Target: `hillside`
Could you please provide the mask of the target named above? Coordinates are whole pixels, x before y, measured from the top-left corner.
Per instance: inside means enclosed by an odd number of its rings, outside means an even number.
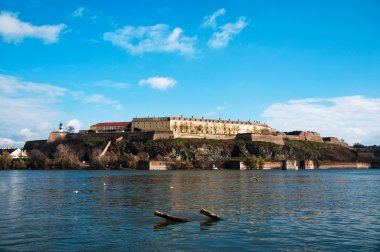
[[[208,168],[215,164],[222,166],[224,161],[229,160],[239,160],[243,161],[252,156],[260,157],[266,161],[279,161],[288,159],[299,160],[311,159],[317,162],[333,161],[344,162],[353,162],[357,161],[368,162],[372,162],[380,160],[380,156],[379,152],[365,151],[371,155],[360,155],[357,149],[350,149],[338,145],[303,141],[291,141],[287,140],[283,146],[264,142],[256,142],[240,140],[217,140],[195,139],[170,139],[150,141],[130,141],[122,140],[118,141],[103,136],[99,137],[92,136],[87,138],[69,138],[61,142],[50,143],[50,144],[39,142],[33,146],[31,143],[26,144],[31,155],[31,166],[34,168],[75,168],[79,164],[84,162],[89,163],[91,168],[104,168],[135,167],[137,161],[157,160],[176,161],[180,163],[181,168]],[[108,151],[104,157],[100,158],[99,155],[102,149],[107,145],[108,141],[112,142]],[[68,163],[63,161],[67,152],[73,161]],[[37,156],[38,162],[32,162]]]

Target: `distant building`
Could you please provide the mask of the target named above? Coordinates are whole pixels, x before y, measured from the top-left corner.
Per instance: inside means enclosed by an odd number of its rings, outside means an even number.
[[[170,116],[172,117],[158,117],[136,118],[132,119],[132,131],[170,131],[177,135],[182,133],[189,134],[228,135],[231,136],[242,133],[271,134],[277,132],[266,124],[254,121],[226,120],[220,120],[202,118],[178,117]]]
[[[98,123],[90,126],[90,130],[94,131],[95,132],[121,132],[130,131],[131,123],[132,122],[104,122],[102,123]]]
[[[339,145],[344,147],[349,148],[349,145],[346,143],[339,140],[338,138],[334,137],[323,137],[323,139],[324,143],[333,144]]]
[[[18,148],[1,148],[0,151],[0,155],[1,155],[5,152],[9,153],[13,159],[26,158],[27,156],[27,154],[25,150]]]
[[[284,138],[288,139],[289,140],[308,141],[323,143],[322,137],[321,137],[319,133],[315,132],[307,131],[308,132],[300,131],[293,131],[291,132],[284,132],[285,134]]]

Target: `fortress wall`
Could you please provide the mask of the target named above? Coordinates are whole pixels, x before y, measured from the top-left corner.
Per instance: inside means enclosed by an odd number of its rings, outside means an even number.
[[[243,133],[245,134],[238,134],[236,135],[236,139],[241,139],[253,141],[268,142],[280,145],[284,145],[283,136],[281,135],[263,135],[247,133]]]
[[[306,160],[302,160],[298,163],[300,163],[299,167],[302,169],[314,169],[314,164],[313,160],[307,159]]]
[[[318,133],[310,132],[305,132],[304,135],[305,133],[305,137],[306,141],[310,141],[323,143],[323,139],[322,138]]]
[[[174,138],[174,135],[172,131],[157,131],[155,132],[154,132],[153,136],[153,140],[166,139],[170,139]]]
[[[51,132],[48,138],[47,143],[51,143],[52,142],[64,140],[66,137],[67,133],[63,132]]]
[[[283,165],[283,162],[279,161],[280,162],[265,162],[263,166],[263,169],[267,170],[270,169],[282,169]]]
[[[235,135],[230,135],[232,136],[226,135],[221,135],[202,133],[181,133],[175,132],[174,134],[174,138],[181,138],[200,139],[206,139],[225,140],[230,140],[235,139]]]
[[[298,162],[299,161],[293,160],[284,160],[283,163],[283,169],[286,170],[297,170],[299,169]]]
[[[224,162],[224,167],[225,169],[234,170],[247,170],[247,167],[245,163],[241,161],[236,161],[230,160],[232,161],[228,161]]]
[[[339,145],[343,147],[349,148],[350,146],[348,144],[341,142],[338,138],[334,137],[325,137],[327,138],[323,138],[324,143],[330,144],[334,144]]]
[[[371,168],[371,163],[359,162],[326,162],[328,163],[324,163],[320,164],[319,169],[366,169]]]
[[[305,141],[305,137],[304,136],[292,135],[286,135],[285,138],[292,141]]]

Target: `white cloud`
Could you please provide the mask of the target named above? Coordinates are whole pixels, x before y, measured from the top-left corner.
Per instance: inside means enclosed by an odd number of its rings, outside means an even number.
[[[143,54],[149,52],[177,52],[184,55],[194,55],[194,45],[196,41],[196,37],[188,37],[183,34],[183,30],[180,28],[174,28],[172,31],[169,26],[165,24],[158,24],[153,26],[140,26],[136,27],[132,26],[125,26],[124,28],[111,32],[104,33],[103,38],[104,40],[109,41],[114,45],[122,48],[132,54]]]
[[[21,42],[25,38],[34,38],[43,40],[47,44],[52,43],[56,43],[62,30],[67,26],[63,24],[53,25],[46,25],[36,26],[26,22],[22,22],[17,16],[17,14],[9,12],[1,12],[0,17],[0,34],[3,38],[4,41],[9,43],[13,42],[17,43]]]
[[[202,26],[207,27],[211,27],[216,28],[217,24],[216,22],[216,18],[220,16],[223,16],[225,13],[226,12],[224,8],[220,8],[222,9],[219,9],[211,15],[209,16],[205,16],[203,19],[203,21]]]
[[[71,16],[76,18],[81,17],[83,16],[86,9],[83,7],[81,6],[79,7],[71,13]]]
[[[211,116],[215,116],[219,114],[223,111],[224,111],[230,107],[230,105],[229,104],[226,104],[222,105],[217,105],[215,108],[215,109],[210,110],[205,113],[205,115],[211,117]]]
[[[122,110],[123,108],[123,106],[116,100],[110,99],[101,94],[92,94],[92,95],[88,97],[84,97],[83,101],[90,103],[100,104],[104,105],[108,105],[112,106],[116,109],[118,110]]]
[[[139,84],[140,86],[147,85],[154,89],[162,90],[166,90],[167,88],[174,87],[177,83],[178,82],[174,79],[169,77],[149,77],[151,78],[139,80]]]
[[[67,128],[69,126],[75,127],[74,128],[76,132],[82,129],[83,123],[79,120],[74,118],[74,119],[69,120],[67,124]]]
[[[17,141],[11,140],[13,139],[5,138],[1,138],[0,136],[0,146],[3,147],[20,147],[18,146],[22,147],[23,146],[23,142]]]
[[[4,75],[0,74],[0,91],[4,94],[11,95],[30,94],[42,94],[51,97],[63,96],[67,90],[64,88],[55,86],[48,84],[35,83],[21,80],[13,76]]]
[[[125,88],[129,88],[131,84],[123,82],[118,82],[107,80],[100,80],[102,81],[97,81],[95,84],[98,86],[110,88],[118,88],[122,89]]]
[[[16,143],[20,143],[26,140],[35,139],[46,139],[48,132],[53,129],[51,122],[57,120],[62,114],[57,110],[55,105],[58,101],[58,98],[62,97],[67,91],[66,89],[48,84],[39,83],[24,81],[12,76],[4,75],[0,75],[0,138],[6,139],[10,139],[15,143],[10,143],[11,146]]]
[[[324,98],[318,98],[293,100],[283,103],[276,103],[271,105],[263,112],[262,116],[268,118],[267,123],[273,127],[281,131],[304,130],[309,130],[319,132],[323,136],[333,136],[344,139],[351,144],[358,142],[365,144],[380,144],[380,98],[369,98],[361,96],[348,96],[346,97]]]
[[[224,25],[218,27],[208,42],[208,45],[213,48],[218,48],[227,46],[230,41],[244,29],[247,25],[248,24],[245,17],[239,17],[237,21],[234,23],[228,23]]]

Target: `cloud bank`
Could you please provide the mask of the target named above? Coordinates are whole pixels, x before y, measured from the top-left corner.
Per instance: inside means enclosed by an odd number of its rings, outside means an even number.
[[[376,98],[369,98],[362,96],[345,96],[347,97],[324,98],[317,98],[292,100],[282,103],[275,103],[266,108],[262,115],[263,117],[267,118],[267,123],[278,130],[282,131],[299,130],[307,130],[319,132],[323,136],[334,136],[344,139],[351,144],[358,142],[365,144],[379,144],[380,140],[380,99]]]
[[[202,27],[211,27],[216,28],[217,25],[216,20],[219,16],[223,16],[225,13],[226,12],[224,8],[220,8],[222,9],[219,9],[211,15],[209,16],[205,16],[203,19]]]
[[[151,78],[139,80],[139,84],[140,86],[147,85],[154,89],[163,90],[173,87],[177,84],[177,81],[175,79],[168,77],[149,77]]]
[[[50,131],[55,128],[50,122],[58,119],[62,114],[55,109],[55,105],[59,100],[63,96],[67,93],[67,89],[48,84],[25,81],[13,76],[3,75],[0,74],[0,134],[0,145],[10,146],[13,145],[20,145],[24,140],[46,138],[46,132]]]
[[[212,36],[208,42],[208,45],[213,48],[218,48],[227,46],[230,41],[244,29],[247,25],[246,19],[245,17],[241,17],[234,23],[228,23],[224,25],[218,27],[218,28],[212,35]]]
[[[10,43],[18,43],[22,42],[24,38],[34,38],[43,40],[45,44],[55,43],[59,41],[59,36],[62,30],[67,26],[63,24],[53,25],[44,25],[38,26],[22,21],[18,19],[17,14],[9,12],[1,12],[0,17],[0,34],[5,42]]]
[[[71,15],[72,17],[77,18],[82,17],[84,15],[85,9],[85,8],[81,6],[79,7],[72,12]]]
[[[85,93],[71,90],[50,84],[25,81],[14,76],[0,74],[0,146],[22,146],[25,141],[33,139],[46,139],[49,132],[58,128],[58,124],[65,115],[58,106],[68,99],[73,98],[81,102],[103,107],[108,106],[117,110],[122,110],[123,106],[116,100],[111,99],[100,94],[85,95]],[[68,121],[67,126],[74,126],[76,130],[80,130],[83,125],[82,122],[75,118]]]
[[[227,23],[223,25],[217,25],[216,19],[220,16],[225,15],[226,11],[223,7],[209,16],[204,16],[202,26],[205,27],[210,27],[214,29],[213,33],[208,41],[208,46],[212,48],[217,48],[226,47],[230,41],[232,41],[248,24],[245,17],[239,17],[235,23]]]
[[[185,55],[194,55],[194,45],[196,41],[196,37],[188,37],[183,34],[183,30],[180,28],[171,29],[167,24],[158,24],[153,26],[125,26],[124,28],[118,29],[112,32],[107,32],[103,34],[103,39],[112,43],[113,45],[121,47],[131,54],[135,54],[137,55],[147,53],[158,52],[177,53]]]

